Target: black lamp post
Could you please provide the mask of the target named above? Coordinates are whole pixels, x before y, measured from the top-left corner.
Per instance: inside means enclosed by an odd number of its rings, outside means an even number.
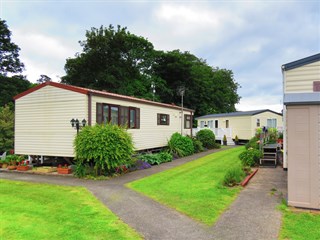
[[[86,126],[87,121],[84,119],[81,121],[82,125],[80,125],[80,121],[77,119],[72,118],[70,122],[72,127],[76,129],[77,131],[77,135],[79,132],[79,131],[81,128]]]

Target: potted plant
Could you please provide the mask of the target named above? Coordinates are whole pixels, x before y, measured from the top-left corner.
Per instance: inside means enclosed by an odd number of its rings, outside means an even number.
[[[7,168],[9,170],[15,170],[16,168],[16,166],[17,162],[21,161],[21,156],[13,154],[12,155],[8,155],[6,158],[6,162],[7,160],[9,165]]]
[[[235,145],[239,145],[239,140],[237,135],[236,135],[234,140],[235,144]]]
[[[24,160],[24,161],[19,162],[17,168],[18,171],[28,171],[29,169],[29,162],[28,160]]]
[[[223,145],[227,145],[227,139],[225,134],[223,137]]]
[[[58,173],[61,174],[69,174],[71,173],[71,169],[69,168],[67,164],[63,165],[63,166],[60,164],[59,163],[57,170]]]

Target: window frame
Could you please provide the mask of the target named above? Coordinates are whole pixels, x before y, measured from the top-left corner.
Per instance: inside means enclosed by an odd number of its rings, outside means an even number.
[[[191,129],[192,127],[192,115],[190,114],[184,114],[184,129]],[[187,127],[187,122],[190,122],[190,127]],[[190,119],[186,119],[189,117],[190,117]]]
[[[169,114],[157,113],[157,125],[168,126],[170,125],[170,116]],[[163,116],[164,118],[165,116],[166,121],[164,122],[161,121]]]

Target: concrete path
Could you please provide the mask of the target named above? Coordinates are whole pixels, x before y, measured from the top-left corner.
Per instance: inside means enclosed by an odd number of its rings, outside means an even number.
[[[280,203],[281,199],[277,192],[283,191],[285,193],[286,185],[286,173],[279,168],[266,169],[260,169],[248,185],[241,193],[229,210],[224,213],[214,227],[209,227],[193,220],[186,216],[156,202],[125,187],[124,184],[143,177],[168,169],[217,151],[215,150],[176,160],[172,162],[155,166],[150,169],[134,172],[106,181],[93,181],[67,177],[37,175],[31,174],[9,173],[1,172],[0,177],[8,179],[25,181],[42,182],[64,185],[79,186],[85,186],[101,201],[124,221],[139,232],[146,239],[158,240],[204,239],[276,239],[280,224],[281,213],[275,209],[276,205]],[[272,194],[271,189],[277,189],[276,194]]]

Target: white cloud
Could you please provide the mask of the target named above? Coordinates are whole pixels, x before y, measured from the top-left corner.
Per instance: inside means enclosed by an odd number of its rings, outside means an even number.
[[[263,95],[265,96],[255,96],[243,98],[241,99],[239,104],[236,104],[236,107],[237,111],[246,111],[253,110],[268,109],[281,113],[281,112],[283,108],[282,101],[282,97],[276,97],[268,95]]]
[[[63,39],[59,39],[58,37],[52,37],[36,32],[27,32],[23,30],[19,29],[13,29],[13,34],[12,38],[15,43],[21,48],[20,56],[21,61],[25,64],[25,69],[24,75],[27,75],[27,79],[32,82],[36,82],[39,78],[41,74],[47,75],[55,81],[60,80],[57,76],[61,77],[61,76],[65,75],[64,69],[64,65],[67,58],[73,57],[79,48],[76,44],[71,44],[67,41]]]

